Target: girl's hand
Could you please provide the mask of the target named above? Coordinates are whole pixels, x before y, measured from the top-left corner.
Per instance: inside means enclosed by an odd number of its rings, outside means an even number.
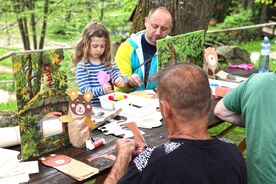
[[[113,92],[112,87],[108,82],[107,84],[103,85],[105,95],[106,94],[108,94]]]
[[[124,80],[122,76],[120,76],[114,81],[114,85],[119,88],[121,88],[125,87],[125,85]]]

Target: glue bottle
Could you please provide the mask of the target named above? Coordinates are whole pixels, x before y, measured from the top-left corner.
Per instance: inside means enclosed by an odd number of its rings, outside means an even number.
[[[269,61],[270,49],[270,45],[269,40],[267,36],[266,37],[265,35],[264,40],[261,46],[261,50],[259,62],[259,73],[262,73],[269,72]]]
[[[100,139],[94,142],[93,143],[91,139],[90,139],[86,141],[86,148],[90,150],[92,150],[100,146],[105,144],[105,139],[103,138]]]

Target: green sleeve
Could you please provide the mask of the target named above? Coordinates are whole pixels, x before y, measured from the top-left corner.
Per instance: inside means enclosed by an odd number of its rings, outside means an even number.
[[[223,102],[225,107],[229,110],[234,112],[241,113],[242,109],[241,104],[242,104],[242,100],[245,89],[247,85],[248,80],[242,83],[238,86],[232,90],[225,96],[224,95]]]

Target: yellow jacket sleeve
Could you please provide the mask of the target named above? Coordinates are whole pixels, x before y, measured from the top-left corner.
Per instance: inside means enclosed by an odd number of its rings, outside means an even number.
[[[122,74],[128,77],[132,75],[131,60],[131,56],[134,50],[134,48],[130,45],[128,41],[126,41],[122,43],[118,49],[117,54],[116,52],[115,59],[116,65],[117,65],[119,69]],[[115,90],[116,91],[124,92],[127,93],[132,91],[132,88],[131,88],[127,86],[123,88],[120,88],[122,89],[116,87]]]

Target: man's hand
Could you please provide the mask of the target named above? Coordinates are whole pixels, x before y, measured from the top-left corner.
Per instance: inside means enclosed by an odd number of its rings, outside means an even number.
[[[104,93],[107,94],[112,93],[113,92],[112,87],[108,82],[107,84],[103,85]]]
[[[117,157],[111,171],[104,182],[104,184],[115,184],[123,177],[126,172],[126,171],[134,153],[135,149],[138,145],[136,145],[135,141],[130,139],[119,139],[116,141]]]
[[[128,164],[131,160],[132,156],[134,153],[135,149],[137,146],[134,140],[130,139],[118,139],[116,142],[116,147],[118,155],[118,157],[124,158],[129,162],[127,162]]]
[[[122,88],[125,87],[125,83],[123,78],[124,77],[120,76],[114,81],[114,85],[118,87],[118,88]]]
[[[128,79],[128,86],[133,87],[138,87],[142,85],[142,82],[140,78],[137,74],[135,74],[131,75]]]

